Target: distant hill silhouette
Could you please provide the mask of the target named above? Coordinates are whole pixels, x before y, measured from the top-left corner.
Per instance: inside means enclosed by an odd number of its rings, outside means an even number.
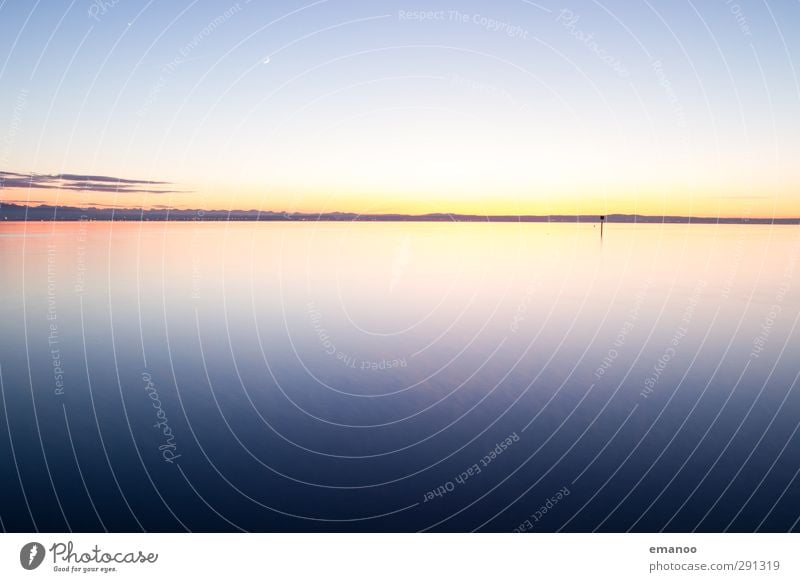
[[[479,215],[435,213],[419,215],[393,214],[362,214],[339,212],[315,213],[295,213],[251,210],[149,209],[125,208],[85,208],[43,205],[31,206],[0,203],[0,221],[76,221],[80,220],[119,221],[195,221],[322,221],[423,222],[563,222],[600,223],[600,215],[501,215],[483,216]],[[795,225],[800,224],[800,218],[727,218],[672,216],[653,216],[633,214],[612,214],[604,216],[606,223],[686,223],[709,224],[778,224]]]

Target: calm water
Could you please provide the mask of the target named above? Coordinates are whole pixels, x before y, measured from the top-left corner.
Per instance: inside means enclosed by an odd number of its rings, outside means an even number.
[[[474,531],[797,531],[800,514],[800,391],[795,387],[800,366],[800,228],[787,226],[607,225],[603,241],[594,225],[530,224],[144,223],[0,224],[1,319],[0,516],[4,530],[173,531]]]

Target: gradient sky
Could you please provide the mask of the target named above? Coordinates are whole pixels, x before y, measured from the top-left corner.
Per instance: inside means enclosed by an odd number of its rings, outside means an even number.
[[[523,213],[624,213],[734,216],[800,216],[800,85],[798,78],[800,7],[798,0],[540,1],[285,1],[273,2],[88,0],[0,1],[0,172],[95,175],[170,183],[157,191],[3,187],[0,199],[77,205],[160,206],[306,211]]]

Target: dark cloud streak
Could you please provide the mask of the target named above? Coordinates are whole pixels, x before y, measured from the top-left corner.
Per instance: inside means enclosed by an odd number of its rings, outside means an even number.
[[[104,193],[161,194],[179,193],[182,191],[166,188],[172,184],[166,182],[128,179],[96,175],[68,174],[55,175],[47,174],[23,174],[12,172],[0,171],[0,189],[32,188],[41,189],[100,192]]]

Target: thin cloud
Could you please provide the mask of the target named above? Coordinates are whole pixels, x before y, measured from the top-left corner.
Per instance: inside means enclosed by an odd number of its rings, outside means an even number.
[[[99,175],[65,174],[56,175],[50,174],[24,174],[13,172],[0,171],[0,189],[26,188],[100,192],[104,193],[165,194],[182,192],[171,188],[172,184],[168,182],[128,179]]]

